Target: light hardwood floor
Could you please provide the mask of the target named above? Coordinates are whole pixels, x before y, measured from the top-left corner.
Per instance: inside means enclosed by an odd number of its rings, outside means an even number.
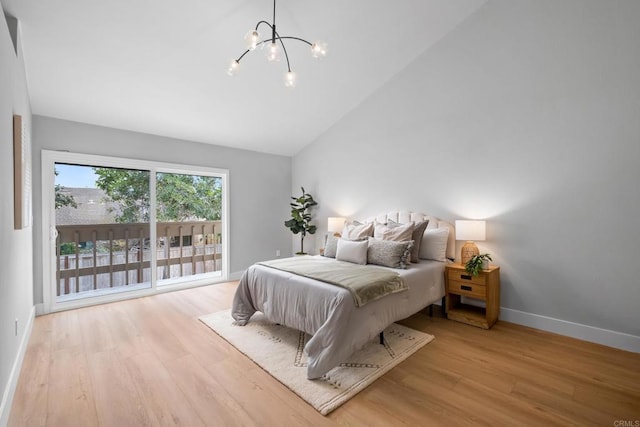
[[[199,316],[230,307],[236,282],[232,282],[37,317],[35,322],[10,415],[9,426],[116,426],[173,425],[197,426],[250,425],[383,425],[593,425],[612,426],[616,420],[640,420],[640,354],[625,352],[500,321],[489,331],[420,313],[401,323],[435,335],[436,339],[325,418],[197,320]]]

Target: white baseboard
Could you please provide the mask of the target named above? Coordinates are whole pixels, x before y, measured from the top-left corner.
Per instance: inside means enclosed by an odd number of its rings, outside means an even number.
[[[36,311],[36,307],[33,306],[26,327],[23,332],[17,354],[12,367],[7,385],[2,396],[2,400],[0,403],[0,426],[5,427],[7,426],[15,392],[20,372],[32,330]]]
[[[501,307],[500,314],[500,319],[506,321],[567,336],[624,350],[640,353],[640,337],[624,333],[599,328],[558,319],[507,308]]]

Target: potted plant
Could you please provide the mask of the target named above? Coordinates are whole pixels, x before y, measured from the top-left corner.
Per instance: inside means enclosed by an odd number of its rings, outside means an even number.
[[[466,272],[474,276],[478,276],[480,270],[487,269],[489,268],[489,261],[492,261],[490,254],[480,254],[472,256],[470,260],[465,264],[465,268]]]
[[[291,207],[291,219],[285,221],[284,225],[290,229],[295,234],[301,233],[301,246],[300,251],[295,254],[297,255],[305,254],[303,245],[306,234],[315,234],[317,227],[311,224],[311,215],[309,212],[312,207],[317,205],[317,203],[310,194],[306,193],[304,188],[301,186],[302,195],[298,197],[290,197],[294,201],[290,203]]]

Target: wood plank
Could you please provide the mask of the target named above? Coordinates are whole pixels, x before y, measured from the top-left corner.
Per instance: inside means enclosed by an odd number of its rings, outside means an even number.
[[[161,361],[169,361],[189,354],[188,350],[174,334],[167,330],[164,324],[163,318],[165,314],[154,305],[154,299],[148,297],[135,300],[131,307],[127,312],[142,334],[148,344],[159,357]],[[187,331],[181,331],[181,335],[187,333]]]
[[[143,335],[136,323],[129,314],[130,311],[135,304],[124,302],[120,304],[108,304],[103,307],[104,315],[108,319],[107,324],[112,340],[117,343],[124,341],[129,341]]]
[[[204,368],[196,358],[190,354],[169,363],[168,368],[175,382],[189,400],[195,411],[201,419],[206,420],[209,425],[222,425],[227,426],[242,425],[258,425],[237,401],[227,392],[226,387],[222,384]]]
[[[326,421],[323,416],[292,392],[256,365],[249,359],[243,356],[238,352],[238,357],[231,357],[216,363],[209,363],[204,366],[208,372],[225,385],[227,391],[247,412],[256,425],[302,425],[313,426],[324,425]]]
[[[521,381],[516,384],[512,393],[513,395],[537,405],[550,412],[561,414],[565,414],[573,421],[583,426],[590,425],[614,425],[615,418],[589,405],[575,401],[572,396],[568,396],[562,393],[558,393],[553,390],[531,383],[525,381]]]
[[[498,391],[475,381],[464,378],[456,386],[453,391],[456,393],[450,398],[460,404],[472,400],[479,406],[475,408],[475,415],[481,419],[490,419],[495,420],[496,424],[514,425],[564,426],[574,424],[569,415],[565,413],[552,413],[541,409],[540,405],[519,398],[515,395]]]
[[[109,326],[110,319],[107,314],[103,306],[97,306],[93,307],[83,308],[77,311],[78,315],[78,323],[80,326],[80,331],[84,348],[87,353],[101,352],[114,347],[114,343]]]
[[[103,352],[91,353],[87,354],[92,387],[94,392],[95,405],[100,425],[115,426],[149,426],[153,425],[128,369],[116,349],[110,349]],[[71,413],[66,415],[70,421],[75,419],[75,414]]]
[[[192,427],[205,426],[204,422],[193,409],[189,401],[178,386],[166,368],[154,354],[147,352],[121,361],[127,368],[151,422],[153,426],[166,425],[176,425]]]
[[[78,315],[78,311],[65,311],[49,316],[51,323],[52,333],[51,337],[52,341],[52,351],[58,351],[67,349],[80,349],[83,345],[80,319]]]
[[[617,419],[634,420],[640,420],[639,414],[640,410],[640,394],[621,390],[608,386],[603,387],[598,384],[595,383],[591,384],[577,386],[574,398],[576,401],[597,408],[601,411],[609,414]]]
[[[87,360],[81,346],[76,346],[56,351],[52,354],[50,370],[47,410],[47,425],[72,426],[82,427],[99,424],[95,404],[95,399],[93,395],[93,389],[90,383]],[[73,418],[69,420],[69,414],[73,414]]]
[[[26,351],[23,363],[15,393],[13,405],[11,409],[8,425],[13,426],[47,426],[48,401],[50,381],[49,376],[51,356],[51,326],[52,316],[43,316],[35,319],[28,347]]]

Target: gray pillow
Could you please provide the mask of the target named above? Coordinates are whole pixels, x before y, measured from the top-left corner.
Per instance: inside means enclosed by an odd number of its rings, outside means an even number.
[[[412,236],[414,243],[413,247],[411,251],[411,262],[415,263],[419,262],[419,253],[420,247],[424,233],[428,225],[429,219],[424,221],[418,222],[415,225],[414,230]]]
[[[330,233],[329,232],[326,236],[324,252],[323,254],[325,257],[336,258],[337,246],[339,238],[336,236]]]
[[[424,220],[426,221],[416,222],[411,237],[414,242],[411,252],[411,262],[415,263],[419,262],[419,252],[422,239],[424,232],[428,226],[429,220]],[[389,219],[388,226],[393,227],[400,225]]]
[[[395,242],[397,241],[382,240],[370,238],[367,253],[367,262],[370,264],[374,264],[394,268],[405,269],[410,262],[411,250],[414,244],[414,241]]]

